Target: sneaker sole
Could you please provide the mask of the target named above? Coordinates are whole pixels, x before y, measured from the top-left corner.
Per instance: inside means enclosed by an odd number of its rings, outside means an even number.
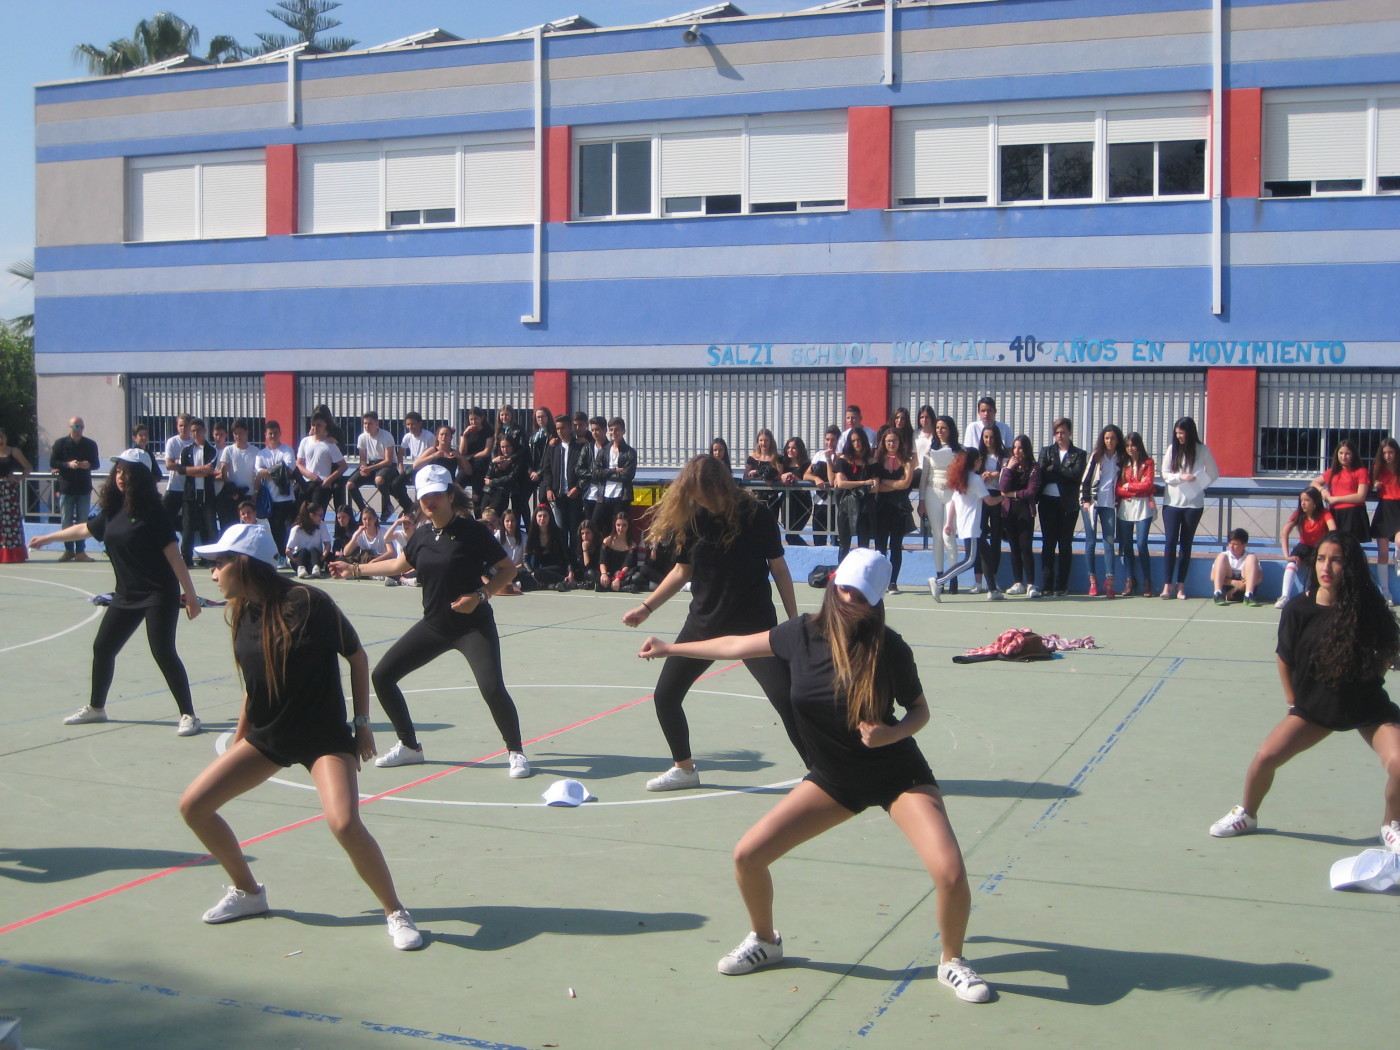
[[[939,983],[950,989],[960,1001],[976,1004],[983,1004],[990,1001],[991,995],[990,987],[985,984],[974,986],[975,991],[962,988],[950,981],[940,976]]]
[[[207,924],[216,925],[225,924],[238,921],[249,918],[253,918],[267,915],[270,910],[266,905],[261,910],[254,912],[247,912],[225,917],[209,918],[207,912],[202,921]]]

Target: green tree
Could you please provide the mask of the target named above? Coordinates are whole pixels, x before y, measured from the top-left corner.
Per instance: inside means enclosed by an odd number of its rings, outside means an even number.
[[[9,324],[0,321],[0,428],[4,429],[13,444],[23,449],[31,462],[36,462],[37,443],[36,385],[35,381],[33,340],[31,335],[22,335]]]
[[[74,61],[85,64],[91,75],[112,75],[126,72],[185,54],[195,54],[199,40],[198,28],[172,13],[160,12],[138,23],[131,37],[114,40],[105,48],[86,43],[77,45],[74,50]],[[212,39],[205,57],[208,61],[219,62],[231,57],[241,57],[244,51],[232,36],[220,35]]]
[[[8,266],[7,271],[27,283],[32,283],[34,276],[34,264],[32,260],[24,260]],[[22,336],[32,337],[33,333],[34,315],[31,313],[10,319],[9,324]]]
[[[268,53],[300,43],[311,44],[325,51],[347,51],[357,44],[358,40],[342,37],[316,38],[342,24],[338,19],[328,17],[330,12],[341,6],[340,0],[278,0],[276,7],[268,10],[268,14],[295,32],[293,36],[280,33],[256,33],[262,45],[255,53]]]

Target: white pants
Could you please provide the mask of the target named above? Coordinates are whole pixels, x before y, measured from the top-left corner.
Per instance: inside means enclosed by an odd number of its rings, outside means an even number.
[[[933,556],[936,573],[941,575],[946,565],[955,564],[959,557],[956,537],[945,533],[945,527],[950,519],[953,491],[946,486],[933,486],[928,489],[928,495],[925,501],[925,512],[929,523],[931,550]]]

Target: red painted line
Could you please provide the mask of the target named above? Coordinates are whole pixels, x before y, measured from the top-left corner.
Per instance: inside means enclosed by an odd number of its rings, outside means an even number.
[[[198,865],[213,858],[205,855],[138,878],[100,892],[16,921],[0,927],[0,935],[22,928],[107,898]],[[442,770],[416,780],[360,800],[360,806],[399,794],[450,775],[505,753],[504,748],[473,760]],[[653,693],[577,721],[558,729],[543,733],[524,742],[528,744],[564,733],[640,705],[655,698]],[[257,835],[240,842],[240,846],[245,847],[324,820],[326,815],[321,813]],[[704,674],[696,681],[702,681],[740,667],[743,663],[735,663]]]

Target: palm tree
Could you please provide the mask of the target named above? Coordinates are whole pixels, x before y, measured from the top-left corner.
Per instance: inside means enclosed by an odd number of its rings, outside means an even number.
[[[23,260],[9,266],[6,271],[26,282],[32,282],[34,278],[34,264],[32,260]],[[32,336],[34,328],[34,313],[11,318],[9,323],[19,336]]]
[[[267,10],[270,15],[295,32],[294,36],[278,33],[256,33],[262,45],[254,53],[268,53],[300,43],[311,44],[325,51],[345,51],[355,46],[358,40],[342,37],[333,37],[318,41],[317,36],[341,25],[339,20],[327,16],[342,4],[337,0],[278,0],[276,8]]]
[[[186,54],[193,54],[199,42],[199,29],[172,13],[162,12],[138,23],[131,37],[113,41],[105,49],[91,44],[79,44],[74,50],[74,61],[85,63],[91,75],[115,75]],[[207,61],[218,62],[228,57],[241,57],[243,50],[233,37],[220,34],[211,41],[206,57]]]

